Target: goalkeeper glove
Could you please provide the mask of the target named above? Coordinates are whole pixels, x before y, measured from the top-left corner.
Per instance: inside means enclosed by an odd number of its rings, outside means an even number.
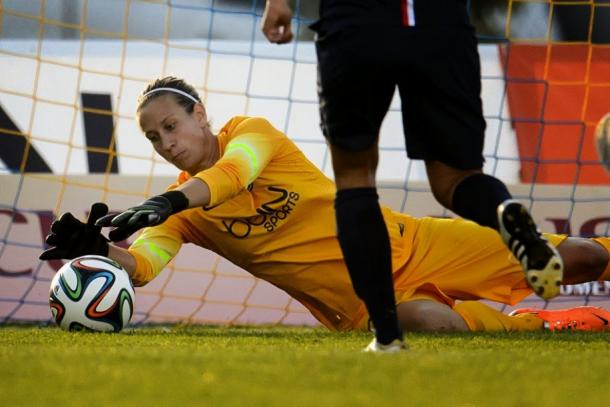
[[[93,203],[86,223],[81,222],[70,213],[64,213],[59,219],[54,221],[51,226],[51,233],[46,237],[45,242],[52,247],[44,251],[39,257],[40,260],[70,259],[89,254],[108,256],[108,240],[101,233],[101,227],[94,225],[97,220],[108,213],[108,207],[103,203]]]
[[[189,202],[185,194],[180,191],[170,191],[163,194],[152,197],[143,202],[139,205],[131,208],[118,215],[107,215],[98,220],[95,224],[97,226],[109,226],[116,227],[108,234],[112,241],[120,241],[125,239],[138,230],[145,227],[157,225],[164,222],[169,216],[188,208]]]

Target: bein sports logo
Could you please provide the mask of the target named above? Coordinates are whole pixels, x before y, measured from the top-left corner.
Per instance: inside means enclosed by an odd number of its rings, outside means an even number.
[[[251,234],[253,227],[261,226],[268,232],[273,232],[279,225],[283,221],[290,215],[296,206],[300,196],[298,193],[289,191],[285,189],[277,187],[269,186],[268,191],[277,195],[277,197],[266,202],[256,209],[257,215],[247,218],[241,218],[229,220],[223,220],[222,222],[228,232],[233,236],[239,239],[246,238]]]

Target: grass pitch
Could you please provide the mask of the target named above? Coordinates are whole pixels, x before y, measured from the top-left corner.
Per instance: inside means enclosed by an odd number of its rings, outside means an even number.
[[[0,328],[0,398],[3,405],[95,405],[302,406],[490,406],[588,406],[607,405],[610,395],[610,334],[565,333],[507,334],[408,334],[411,351],[400,355],[372,355],[359,352],[372,337],[362,333],[332,333],[319,328],[235,328],[179,326],[132,329],[118,334],[68,333],[56,328],[6,326]]]

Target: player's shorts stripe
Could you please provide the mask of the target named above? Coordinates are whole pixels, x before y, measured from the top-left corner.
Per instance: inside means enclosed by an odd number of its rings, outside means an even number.
[[[401,0],[401,4],[402,20],[404,26],[414,26],[416,22],[413,2],[416,0]]]

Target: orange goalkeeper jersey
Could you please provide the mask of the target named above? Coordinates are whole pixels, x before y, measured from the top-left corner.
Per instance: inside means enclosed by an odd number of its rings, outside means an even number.
[[[234,117],[223,127],[218,135],[220,158],[214,166],[194,175],[207,183],[211,193],[211,202],[207,208],[192,208],[172,216],[161,225],[145,229],[128,250],[136,259],[137,267],[133,278],[135,285],[142,285],[153,279],[178,252],[183,243],[192,243],[212,250],[258,277],[262,278],[282,289],[305,305],[325,325],[340,329],[348,325],[363,306],[354,294],[337,239],[334,212],[335,184],[311,163],[290,139],[264,119],[256,117]],[[392,242],[393,269],[397,270],[407,262],[411,249],[409,238],[416,225],[413,218],[383,208],[383,212]],[[173,188],[189,179],[189,175],[183,171]]]

